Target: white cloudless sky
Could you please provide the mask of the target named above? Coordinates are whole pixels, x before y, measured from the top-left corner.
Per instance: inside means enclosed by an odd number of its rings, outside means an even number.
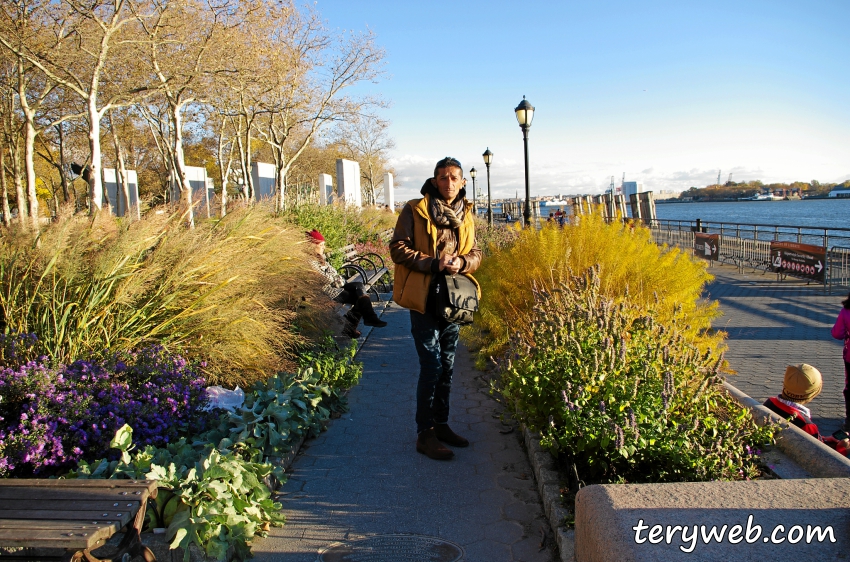
[[[529,137],[531,195],[601,193],[612,180],[643,181],[646,190],[679,190],[715,183],[720,170],[724,183],[731,171],[734,180],[842,182],[850,176],[850,1],[722,0],[706,1],[492,1],[318,0],[314,5],[331,30],[372,31],[386,52],[386,75],[375,84],[358,87],[353,93],[379,94],[393,105],[381,114],[392,121],[390,133],[397,143],[391,159],[401,183],[396,200],[415,197],[437,160],[449,155],[478,170],[479,189],[487,183],[482,154],[488,146],[494,155],[490,178],[494,198],[524,193],[523,142],[513,110],[525,95],[536,109]]]

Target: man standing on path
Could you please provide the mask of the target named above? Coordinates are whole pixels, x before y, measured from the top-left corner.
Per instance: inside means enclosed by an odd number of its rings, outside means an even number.
[[[420,370],[417,392],[416,422],[418,435],[416,450],[434,460],[448,460],[455,454],[439,442],[459,447],[468,446],[468,440],[454,433],[448,426],[449,402],[455,355],[460,327],[437,317],[433,295],[438,281],[442,276],[461,274],[469,277],[480,265],[482,254],[476,243],[473,204],[466,200],[462,166],[458,160],[447,156],[436,164],[433,177],[426,180],[420,191],[424,198],[408,201],[398,218],[390,248],[391,256],[395,266],[393,301],[410,310],[412,334],[419,358]]]

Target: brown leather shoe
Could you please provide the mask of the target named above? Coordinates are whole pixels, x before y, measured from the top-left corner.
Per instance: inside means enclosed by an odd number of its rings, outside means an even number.
[[[355,326],[349,323],[347,323],[344,327],[342,331],[343,335],[348,337],[352,339],[357,339],[361,337],[361,331],[357,330]]]
[[[469,445],[469,441],[453,432],[447,424],[438,424],[434,427],[436,438],[439,440],[450,445],[458,447],[466,447]]]
[[[416,446],[416,450],[434,460],[450,460],[454,455],[453,451],[441,445],[436,436],[434,428],[422,431],[418,436]]]

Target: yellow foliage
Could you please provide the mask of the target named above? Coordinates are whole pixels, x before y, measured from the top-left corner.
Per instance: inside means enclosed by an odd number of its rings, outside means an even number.
[[[321,293],[322,279],[305,262],[307,255],[302,228],[279,220],[261,205],[236,210],[223,219],[199,220],[196,229],[186,229],[179,216],[148,214],[142,221],[128,221],[100,213],[93,219],[81,216],[66,217],[44,229],[35,245],[26,232],[11,232],[0,240],[0,299],[8,329],[25,333],[36,333],[48,356],[63,363],[158,344],[194,359],[207,360],[205,371],[211,383],[246,384],[268,377],[280,369],[293,368],[296,349],[304,338],[291,328],[294,321],[303,325],[327,327],[335,321],[331,300]]]
[[[607,224],[599,214],[592,214],[562,228],[556,225],[545,224],[541,230],[528,229],[519,231],[517,241],[484,260],[476,275],[483,289],[480,316],[474,326],[463,331],[464,338],[480,349],[483,357],[500,354],[511,331],[526,330],[533,302],[531,287],[557,286],[560,281],[569,281],[570,276],[583,274],[590,267],[598,265],[600,274],[600,294],[615,300],[626,299],[640,306],[654,305],[659,314],[658,321],[663,322],[676,317],[690,327],[687,335],[705,341],[704,331],[710,327],[710,321],[719,315],[717,304],[701,300],[703,286],[714,278],[706,270],[705,262],[695,259],[675,248],[660,247],[653,243],[648,229],[620,223]],[[713,337],[715,343],[721,338]]]

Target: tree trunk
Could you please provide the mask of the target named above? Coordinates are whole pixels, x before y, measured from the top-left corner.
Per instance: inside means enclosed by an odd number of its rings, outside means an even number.
[[[130,191],[127,171],[126,168],[123,147],[116,137],[118,172],[123,200],[124,214],[129,217],[131,212]],[[138,205],[136,205],[136,215],[140,212],[138,209]]]
[[[59,144],[60,175],[64,201],[65,204],[69,203],[70,195],[66,171],[66,167],[64,151],[64,123],[60,123],[57,127],[58,130]]]
[[[97,100],[95,96],[90,96],[88,100],[89,138],[89,144],[91,156],[91,161],[89,167],[89,177],[84,179],[89,182],[89,193],[90,197],[89,212],[93,215],[101,210],[103,205],[103,189],[101,172],[102,158],[100,142],[100,124],[101,114],[97,109],[96,104]]]
[[[173,136],[174,142],[174,155],[175,173],[181,192],[181,198],[187,203],[187,221],[191,229],[194,228],[194,214],[192,204],[192,191],[191,186],[186,176],[185,163],[182,139],[182,122],[181,107],[178,105],[173,107],[171,116],[174,126]]]
[[[243,194],[246,204],[250,203],[250,182],[251,182],[249,165],[246,161],[245,150],[243,140],[241,135],[241,131],[237,131],[237,135],[236,135],[239,152],[239,159],[243,180],[242,188]],[[241,125],[241,117],[240,119],[240,127]]]
[[[253,201],[255,196],[255,189],[251,172],[251,166],[252,160],[250,140],[251,142],[251,126],[247,119],[245,119],[245,137],[243,142],[240,135],[240,148],[244,150],[243,165],[243,170],[246,189],[246,195],[249,204]]]
[[[28,111],[27,113],[25,125],[25,158],[24,156],[26,178],[27,194],[31,222],[34,230],[39,230],[39,204],[36,191],[36,176],[34,166],[34,148],[36,132]]]
[[[221,125],[219,130],[218,141],[218,159],[220,180],[222,193],[221,194],[221,208],[220,215],[223,219],[226,215],[227,211],[228,194],[227,196],[228,178],[232,161],[233,147],[233,143],[231,138],[230,149],[225,163],[224,152],[224,138],[226,129],[227,117],[222,117]]]
[[[118,137],[114,124],[111,110],[109,116],[110,129],[116,156],[116,178],[118,186],[115,205],[116,209],[116,215],[129,217],[130,213],[130,192],[128,178],[125,163],[125,157],[123,147]]]
[[[2,145],[0,145],[0,188],[2,188],[2,200],[3,222],[6,227],[11,226],[11,211],[8,198],[8,193],[6,177],[5,162],[5,156]]]
[[[272,146],[272,151],[275,163],[275,188],[276,192],[275,203],[275,209],[277,212],[281,212],[285,210],[286,183],[285,178],[287,169],[284,165],[285,157],[281,151],[274,146]]]
[[[18,218],[22,228],[27,229],[27,222],[28,214],[27,205],[24,191],[20,157],[20,151],[19,147],[10,145],[9,149],[12,166],[12,175],[15,186],[17,202]]]

